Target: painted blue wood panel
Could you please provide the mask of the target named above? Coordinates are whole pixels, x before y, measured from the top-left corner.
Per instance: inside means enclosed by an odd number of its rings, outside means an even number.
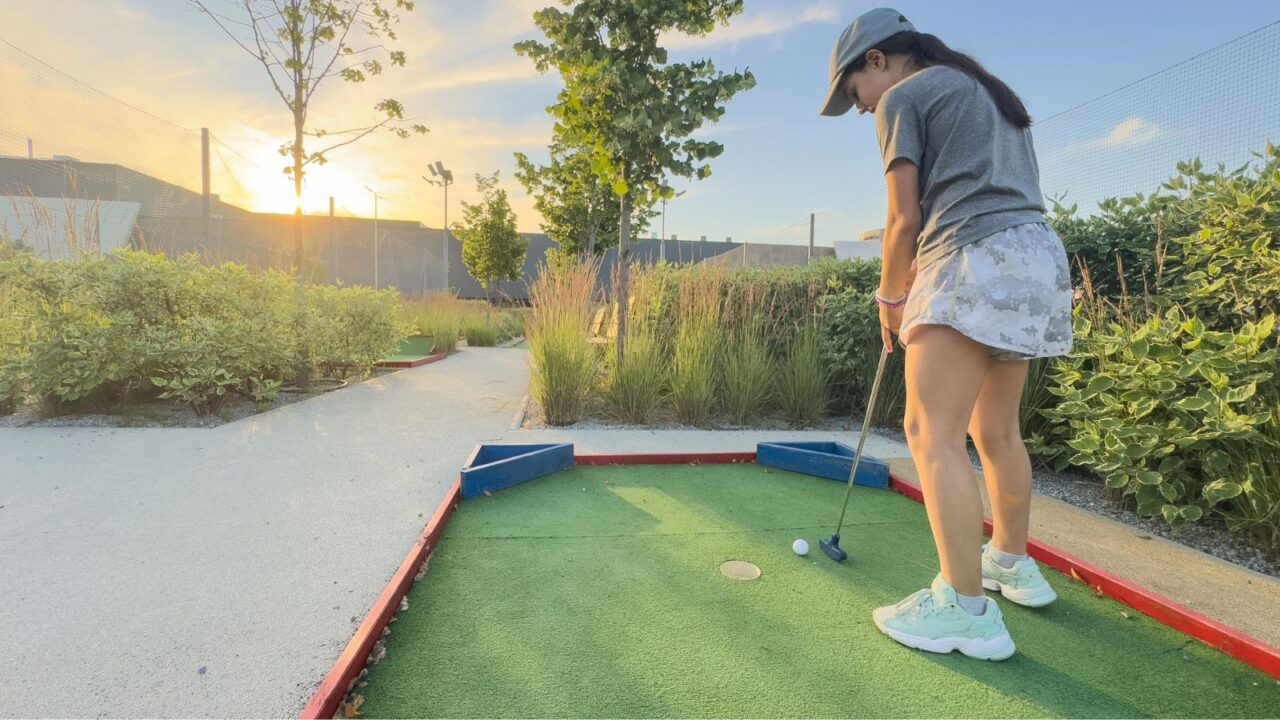
[[[493,492],[546,475],[573,467],[573,445],[568,443],[554,444],[514,444],[510,445],[482,444],[477,446],[461,471],[462,492],[464,499],[476,497],[488,492]]]
[[[830,479],[847,483],[855,454],[854,449],[842,443],[830,442],[773,442],[757,444],[757,464]],[[867,455],[864,450],[854,482],[861,485],[879,488],[889,488],[889,467],[883,460]]]

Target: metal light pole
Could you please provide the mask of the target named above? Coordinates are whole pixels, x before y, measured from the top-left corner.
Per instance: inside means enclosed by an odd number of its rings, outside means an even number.
[[[427,166],[434,180],[422,175],[424,180],[431,184],[444,187],[444,220],[442,230],[443,287],[443,291],[449,292],[449,265],[448,226],[448,186],[453,183],[453,176],[451,171],[444,168],[442,162],[438,161]]]
[[[665,244],[666,240],[665,227],[665,221],[667,198],[663,197],[662,206],[661,235],[659,250],[660,248],[659,258],[660,262],[665,262]],[[681,191],[674,194],[673,199],[685,194],[688,191]]]
[[[379,243],[378,222],[378,208],[379,196],[377,192],[367,186],[363,186],[374,195],[375,204],[373,236],[374,242],[374,289],[379,289],[379,272],[378,247]]]

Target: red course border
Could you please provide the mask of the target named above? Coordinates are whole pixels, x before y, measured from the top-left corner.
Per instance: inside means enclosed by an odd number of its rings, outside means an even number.
[[[459,478],[450,488],[413,547],[392,578],[354,635],[301,714],[300,718],[333,718],[338,711],[351,683],[365,666],[370,653],[413,583],[415,577],[461,499],[461,482]]]
[[[1029,540],[1027,552],[1037,560],[1087,584],[1104,594],[1280,680],[1280,650],[1077,558],[1036,540]],[[414,578],[461,499],[460,479],[448,491],[418,540],[300,716],[304,718],[332,718],[338,710],[350,684],[365,666],[369,654],[412,584]],[[602,454],[575,454],[575,463],[579,465],[692,464],[754,463],[755,452],[726,453]],[[923,504],[923,493],[919,487],[895,475],[890,475],[890,489]],[[991,533],[991,522],[988,517],[984,522],[985,532]]]

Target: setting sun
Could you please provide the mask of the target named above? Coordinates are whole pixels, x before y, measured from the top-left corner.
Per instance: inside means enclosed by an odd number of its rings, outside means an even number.
[[[212,144],[213,172],[216,186],[223,188],[222,200],[257,212],[292,214],[296,205],[292,180],[283,170],[290,164],[289,158],[279,155],[280,140],[253,128],[242,127],[229,133],[226,144],[246,150],[236,152],[219,143]],[[336,207],[342,209],[343,213],[371,217],[374,213],[374,198],[365,186],[375,187],[379,174],[373,169],[365,154],[337,152],[324,164],[312,164],[305,169],[301,204],[304,214],[323,214],[328,212],[330,196],[334,198]],[[380,190],[380,210],[385,212],[392,185]]]

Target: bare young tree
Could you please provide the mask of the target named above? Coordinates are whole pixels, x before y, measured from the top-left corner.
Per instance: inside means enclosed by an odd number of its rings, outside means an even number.
[[[382,99],[372,108],[382,119],[366,126],[335,131],[308,127],[308,111],[324,81],[336,77],[347,82],[360,83],[383,72],[384,63],[404,67],[407,55],[390,45],[395,41],[400,11],[411,12],[415,6],[413,0],[226,0],[223,12],[215,12],[206,0],[191,0],[196,9],[210,17],[226,35],[262,65],[274,91],[291,112],[294,139],[281,145],[279,153],[292,161],[283,171],[293,180],[295,193],[294,250],[295,271],[303,278],[303,249],[301,195],[305,167],[325,163],[328,152],[355,142],[381,129],[406,139],[412,132],[427,133],[427,127],[405,121],[403,104],[392,98]],[[334,138],[328,146],[316,151],[306,149],[306,138]]]

